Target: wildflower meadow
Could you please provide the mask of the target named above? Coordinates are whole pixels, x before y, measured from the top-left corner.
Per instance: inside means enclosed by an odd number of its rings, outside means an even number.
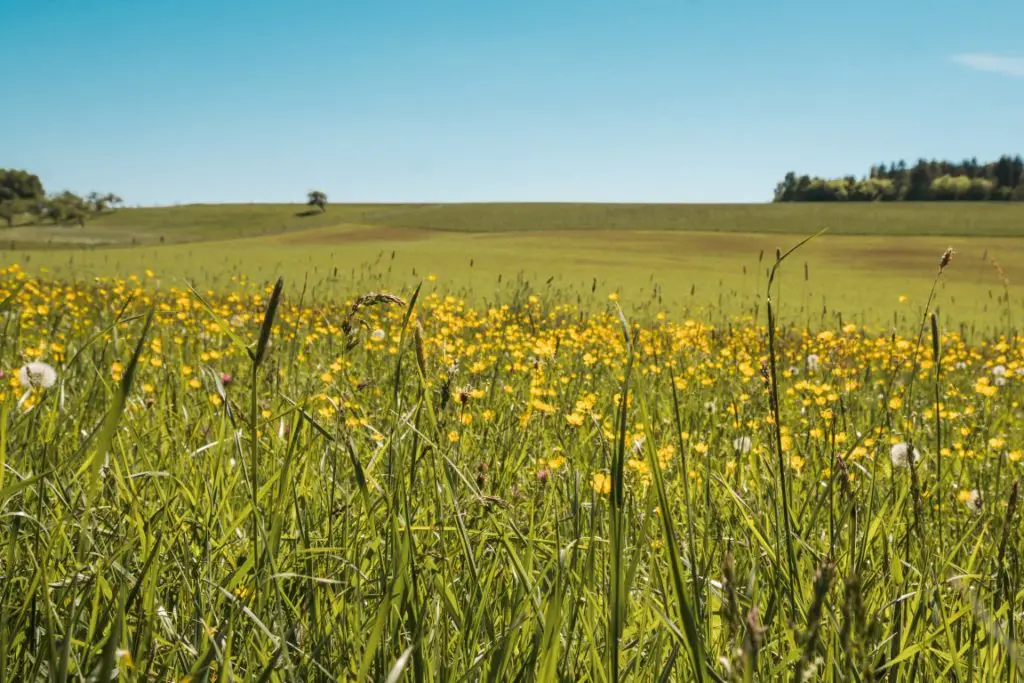
[[[1024,467],[1024,350],[1011,324],[969,334],[937,312],[933,295],[908,330],[837,322],[812,329],[781,317],[771,301],[780,284],[768,279],[765,304],[745,315],[714,321],[656,311],[631,317],[614,293],[598,292],[587,306],[572,292],[556,297],[527,292],[473,305],[429,282],[398,291],[355,287],[347,299],[307,301],[301,282],[233,280],[232,289],[157,282],[159,273],[75,281],[30,273],[15,265],[0,273],[0,681],[596,681],[1018,681],[1023,679],[1020,480]],[[934,257],[936,283],[958,263],[951,251]]]

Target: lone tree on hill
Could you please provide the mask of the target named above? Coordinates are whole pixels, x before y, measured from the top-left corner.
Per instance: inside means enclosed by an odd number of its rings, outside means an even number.
[[[315,190],[309,192],[307,198],[307,205],[312,206],[316,206],[323,212],[325,213],[328,199],[326,194],[321,191]]]

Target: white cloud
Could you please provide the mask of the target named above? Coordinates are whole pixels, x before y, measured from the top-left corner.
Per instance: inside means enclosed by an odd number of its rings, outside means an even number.
[[[1024,78],[1024,58],[1004,56],[986,53],[963,53],[952,56],[953,61],[963,66],[976,70],[997,73],[1014,77]]]

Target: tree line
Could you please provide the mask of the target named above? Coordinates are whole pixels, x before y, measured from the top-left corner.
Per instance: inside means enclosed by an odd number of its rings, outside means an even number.
[[[36,175],[20,169],[0,169],[0,219],[4,220],[9,228],[21,220],[33,224],[41,224],[47,220],[56,225],[75,224],[84,227],[89,219],[114,209],[123,204],[123,200],[114,193],[91,192],[83,197],[67,190],[53,194],[47,194],[40,178]]]
[[[831,179],[790,173],[775,187],[774,202],[811,201],[948,201],[952,200],[995,201],[1024,201],[1024,159],[1020,156],[1003,155],[995,162],[979,163],[975,158],[958,162],[920,159],[912,168],[903,160],[889,164],[882,163],[871,167],[868,175],[859,179],[852,176]]]

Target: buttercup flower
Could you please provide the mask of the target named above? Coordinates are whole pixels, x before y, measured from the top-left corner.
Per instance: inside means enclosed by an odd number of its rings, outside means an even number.
[[[962,490],[958,495],[958,500],[964,503],[971,512],[980,512],[983,506],[980,492],[976,489],[970,490]]]

